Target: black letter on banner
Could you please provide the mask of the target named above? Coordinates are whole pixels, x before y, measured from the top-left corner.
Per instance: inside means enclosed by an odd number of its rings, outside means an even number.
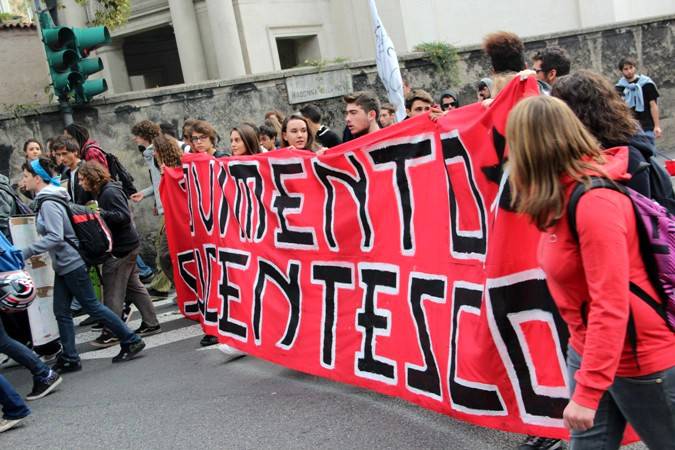
[[[427,135],[413,136],[411,142],[399,143],[389,145],[385,142],[380,144],[375,149],[367,151],[376,170],[386,170],[391,168],[395,169],[395,187],[398,194],[398,208],[401,225],[401,244],[402,254],[411,255],[415,253],[415,242],[413,226],[414,198],[412,194],[408,171],[409,167],[426,163],[433,159],[432,138]]]
[[[255,241],[258,242],[262,239],[266,231],[266,221],[265,210],[263,202],[263,181],[258,168],[258,162],[254,162],[248,163],[244,162],[230,163],[229,168],[231,176],[234,178],[236,187],[235,206],[235,215],[240,224],[241,233],[240,236],[242,241],[245,239],[252,240],[253,205],[253,201],[248,181],[252,180],[255,186],[254,192],[258,205],[258,224]],[[247,205],[245,227],[241,227],[241,209],[243,193],[242,190],[246,191]]]
[[[568,402],[568,386],[541,386],[537,383],[536,370],[560,369],[562,376],[566,380],[566,353],[568,337],[568,328],[560,316],[547,287],[544,274],[541,270],[532,270],[497,279],[488,279],[488,322],[498,350],[501,356],[514,389],[522,420],[527,423],[551,426],[561,426],[562,413]],[[537,321],[547,323],[557,346],[550,351],[552,362],[545,367],[533,367],[529,348],[520,325],[529,321]]]
[[[292,228],[288,226],[286,218],[286,211],[297,213],[301,213],[304,200],[304,195],[299,193],[291,195],[287,192],[283,182],[287,179],[305,178],[305,172],[302,159],[292,159],[282,160],[270,159],[270,164],[276,191],[273,196],[272,207],[276,212],[279,222],[279,227],[275,231],[275,243],[278,248],[316,248],[316,244],[314,232],[311,228]]]
[[[192,196],[192,191],[191,187],[193,184],[189,168],[191,166],[186,164],[182,166],[184,179],[186,183],[185,188],[186,189],[187,201],[188,217],[190,229],[191,236],[194,236],[195,229],[194,224],[194,218]]]
[[[316,175],[324,186],[326,193],[324,220],[324,231],[329,248],[333,251],[338,251],[339,247],[335,240],[334,231],[335,203],[335,190],[330,180],[341,181],[351,193],[358,206],[358,215],[362,236],[361,251],[368,251],[372,249],[373,242],[372,227],[367,208],[368,181],[366,173],[362,166],[352,153],[345,154],[358,175],[358,179],[345,172],[323,164],[315,159],[313,166]],[[339,213],[344,214],[344,210]]]
[[[355,375],[393,385],[397,383],[396,362],[377,355],[376,348],[376,339],[377,335],[390,336],[391,312],[387,310],[377,308],[377,293],[381,292],[391,294],[398,294],[399,268],[395,266],[385,264],[359,263],[360,284],[364,291],[362,307],[357,310],[356,321],[356,327],[360,329],[363,336],[361,350],[355,353],[357,357]]]
[[[459,378],[457,363],[460,334],[461,317],[466,314],[472,314],[479,317],[483,292],[483,285],[458,281],[453,285],[452,302],[452,317],[448,383],[450,394],[450,402],[453,409],[464,413],[496,416],[501,415],[506,415],[507,411],[500,393],[496,386],[479,382]]]
[[[222,309],[218,325],[219,330],[226,335],[245,342],[247,337],[247,329],[246,324],[229,318],[230,300],[240,302],[240,293],[239,286],[229,281],[228,267],[235,267],[242,270],[248,269],[249,254],[229,249],[219,249],[218,253],[221,270],[221,277],[219,287],[219,294],[222,305]]]
[[[442,401],[441,380],[436,360],[433,351],[427,319],[422,303],[425,299],[438,303],[445,303],[446,277],[433,276],[419,273],[410,273],[409,304],[417,331],[418,343],[422,353],[424,366],[417,366],[406,362],[406,384],[409,390]]]
[[[353,275],[354,268],[352,264],[337,265],[341,263],[320,263],[316,262],[312,264],[312,282],[316,284],[324,284],[323,297],[324,308],[322,318],[321,355],[320,362],[323,368],[333,369],[335,365],[336,338],[337,318],[337,302],[336,293],[338,287],[343,287],[354,288]]]
[[[213,212],[214,208],[214,169],[215,161],[210,161],[209,164],[209,204],[210,206],[208,215],[204,214],[203,201],[203,196],[200,179],[197,170],[196,165],[192,164],[192,169],[194,181],[194,185],[196,190],[199,215],[206,230],[209,235],[212,233],[214,222]]]
[[[288,350],[292,347],[298,334],[298,330],[301,317],[301,292],[299,282],[300,262],[296,261],[289,261],[288,277],[276,266],[272,262],[259,258],[259,269],[255,286],[253,306],[253,328],[256,345],[260,345],[261,341],[262,309],[262,302],[265,292],[266,284],[267,280],[274,282],[283,293],[289,304],[290,312],[284,336],[276,345],[281,348]]]
[[[475,258],[484,262],[486,251],[486,210],[483,198],[476,182],[471,159],[456,130],[451,132],[441,135],[442,150],[446,169],[450,214],[451,246],[450,250],[453,257],[460,259],[470,259]],[[480,229],[476,230],[461,230],[459,220],[460,212],[465,215],[469,212],[467,210],[460,211],[457,199],[457,191],[447,169],[451,164],[459,164],[463,165],[469,187],[471,191],[466,194],[471,196],[479,216]]]
[[[218,178],[218,182],[221,189],[221,201],[219,211],[219,228],[220,236],[224,237],[226,232],[229,218],[229,205],[225,193],[225,186],[228,178],[226,169],[224,164],[221,164]]]
[[[208,306],[211,290],[212,273],[213,263],[217,263],[216,248],[213,244],[206,244],[203,246],[204,250],[204,262],[202,262],[202,257],[201,252],[197,249],[195,249],[198,275],[199,275],[198,281],[201,283],[203,297],[202,301],[198,303],[200,311],[204,318],[204,323],[215,324],[217,320],[217,308],[213,309],[214,308],[209,309]]]
[[[188,250],[177,254],[178,267],[179,275],[184,284],[195,294],[195,301],[186,301],[184,304],[184,310],[186,315],[194,315],[200,313],[201,309],[199,304],[201,301],[197,293],[197,279],[186,267],[188,263],[195,262],[195,257],[194,250]]]

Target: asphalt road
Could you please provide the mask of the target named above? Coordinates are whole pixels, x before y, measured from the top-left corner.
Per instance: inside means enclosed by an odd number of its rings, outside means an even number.
[[[51,396],[28,404],[34,412],[21,426],[0,435],[0,449],[176,449],[180,448],[223,449],[507,449],[516,448],[523,436],[472,426],[394,398],[300,373],[250,357],[227,362],[225,355],[215,348],[199,349],[201,333],[197,325],[180,317],[169,300],[159,304],[158,312],[165,333],[147,338],[148,347],[138,359],[127,363],[113,365],[109,359],[118,352],[118,347],[98,351],[86,343],[98,334],[79,328],[78,341],[83,360],[83,371],[64,375],[64,382]],[[19,366],[1,371],[23,395],[29,393],[32,381],[29,372]],[[640,444],[629,448],[646,448]]]

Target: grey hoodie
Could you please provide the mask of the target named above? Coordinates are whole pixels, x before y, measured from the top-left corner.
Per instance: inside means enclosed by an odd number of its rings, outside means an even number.
[[[154,149],[152,145],[149,145],[143,152],[143,157],[149,170],[152,185],[146,188],[141,191],[146,199],[147,198],[154,195],[156,209],[159,215],[163,215],[163,209],[159,193],[159,186],[161,179],[161,174],[158,168],[156,167],[154,157]]]
[[[40,239],[28,247],[21,249],[24,260],[32,256],[46,252],[50,255],[55,273],[62,276],[67,274],[85,264],[78,251],[66,242],[64,238],[70,239],[75,245],[79,244],[67,213],[63,206],[51,201],[44,201],[38,213],[36,220],[36,226]],[[48,185],[37,194],[36,200],[47,195],[59,196],[70,202],[70,197],[65,189],[59,186]]]

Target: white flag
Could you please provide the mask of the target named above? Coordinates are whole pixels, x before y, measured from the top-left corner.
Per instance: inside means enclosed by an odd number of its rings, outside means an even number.
[[[393,43],[389,37],[380,19],[375,2],[375,0],[369,0],[376,42],[376,61],[379,77],[387,92],[388,100],[396,109],[396,116],[398,121],[402,121],[406,116],[403,92],[403,84],[397,57]]]

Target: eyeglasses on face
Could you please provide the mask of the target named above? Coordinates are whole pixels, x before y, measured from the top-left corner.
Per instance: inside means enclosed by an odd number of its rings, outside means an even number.
[[[192,142],[198,142],[205,141],[209,139],[209,137],[205,135],[193,135],[189,137]]]

